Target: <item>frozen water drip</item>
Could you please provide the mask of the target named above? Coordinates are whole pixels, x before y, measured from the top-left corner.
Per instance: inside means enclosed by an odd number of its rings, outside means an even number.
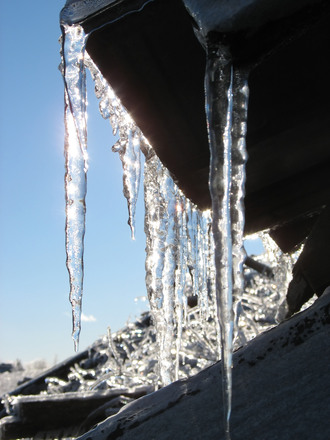
[[[246,76],[238,70],[234,69],[229,50],[218,41],[209,38],[207,42],[207,62],[205,78],[206,102],[206,110],[210,150],[210,168],[209,185],[212,203],[212,227],[215,246],[215,267],[217,311],[218,321],[220,326],[221,344],[222,373],[226,438],[230,440],[230,423],[232,392],[232,361],[234,324],[233,301],[233,292],[239,300],[243,291],[243,266],[244,256],[243,241],[244,219],[244,205],[245,164],[247,157],[245,143],[247,112],[248,90]]]
[[[86,113],[86,81],[84,59],[86,36],[81,26],[64,26],[63,47],[62,51],[63,61],[63,76],[65,84],[65,165],[66,169],[65,180],[66,204],[66,242],[67,264],[70,281],[70,301],[72,306],[73,326],[72,335],[76,351],[78,350],[79,338],[81,326],[81,309],[83,290],[83,257],[85,226],[85,200],[87,188],[86,174],[88,166],[87,161],[87,136]]]
[[[189,313],[197,316],[205,334],[205,341],[212,340],[215,326],[218,333],[219,355],[222,359],[226,437],[230,440],[229,425],[231,406],[232,359],[234,323],[233,300],[241,299],[243,284],[243,264],[244,194],[246,153],[245,142],[248,96],[247,75],[232,65],[229,51],[217,42],[208,44],[208,55],[205,79],[206,93],[206,105],[211,157],[209,182],[212,201],[212,212],[200,212],[181,192],[143,135],[85,51],[86,36],[80,26],[64,26],[63,61],[63,74],[65,82],[66,168],[67,227],[66,232],[67,264],[70,276],[70,298],[73,310],[73,336],[77,348],[80,329],[81,304],[83,288],[83,243],[85,227],[85,208],[87,156],[85,65],[89,69],[93,78],[102,116],[110,121],[114,132],[119,134],[119,140],[112,149],[119,154],[123,169],[123,191],[127,200],[129,215],[129,224],[134,238],[135,208],[140,185],[141,151],[145,156],[144,185],[146,249],[146,283],[153,321],[156,329],[159,351],[159,373],[163,384],[167,384],[179,377],[180,364],[185,363],[181,340],[183,331],[202,340],[204,336],[196,333],[193,328],[189,329]],[[190,313],[187,305],[189,297],[198,297],[198,305]],[[208,343],[212,353],[212,344]]]

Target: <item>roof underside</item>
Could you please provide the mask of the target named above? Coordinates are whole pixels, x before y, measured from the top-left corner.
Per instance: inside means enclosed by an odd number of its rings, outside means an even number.
[[[252,28],[235,30],[223,35],[231,49],[236,65],[248,65],[251,69],[249,81],[250,93],[247,141],[248,155],[246,190],[246,232],[249,233],[293,222],[303,223],[301,234],[305,234],[307,216],[320,210],[328,201],[330,194],[330,181],[328,174],[330,163],[329,109],[330,91],[328,84],[330,73],[328,51],[330,40],[329,22],[330,8],[327,2],[315,1],[290,15]],[[87,50],[149,141],[162,161],[166,165],[185,194],[201,208],[210,207],[208,184],[209,153],[204,104],[204,87],[205,53],[194,34],[193,21],[180,0],[129,1],[119,1],[81,21],[86,32],[96,29],[89,36]],[[132,6],[140,12],[123,13],[123,8]]]

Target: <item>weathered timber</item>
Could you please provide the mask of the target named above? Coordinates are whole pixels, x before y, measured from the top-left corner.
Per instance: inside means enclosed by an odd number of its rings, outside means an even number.
[[[274,273],[273,269],[269,266],[256,260],[249,256],[246,256],[244,262],[245,265],[270,278],[274,278]]]
[[[16,388],[10,392],[5,394],[12,396],[25,395],[30,395],[37,394],[47,389],[46,379],[50,377],[56,377],[59,379],[67,380],[68,376],[71,367],[85,359],[91,356],[92,352],[96,350],[96,345],[95,347],[91,347],[65,360],[46,370],[42,373],[36,377],[23,383]],[[0,411],[3,410],[3,403],[0,402]]]
[[[0,436],[1,440],[8,440],[20,438],[28,438],[33,437],[33,439],[70,437],[80,435],[111,414],[115,413],[126,403],[125,398],[131,398],[136,399],[154,390],[149,386],[141,386],[133,389],[126,388],[111,390],[104,392],[78,392],[61,394],[30,396],[23,396],[15,397],[12,403],[12,412],[16,415],[3,418],[0,422]]]
[[[260,335],[234,354],[233,383],[233,405],[231,421],[232,440],[250,439],[259,440],[271,439],[276,440],[324,440],[330,438],[329,410],[330,406],[330,378],[329,374],[330,354],[329,338],[330,334],[330,288],[327,288],[323,295],[308,309],[294,316],[271,330]],[[221,388],[221,366],[220,362],[187,380],[178,381],[158,391],[129,404],[116,415],[109,418],[94,429],[80,437],[79,440],[146,440],[194,439],[205,440],[224,439]]]

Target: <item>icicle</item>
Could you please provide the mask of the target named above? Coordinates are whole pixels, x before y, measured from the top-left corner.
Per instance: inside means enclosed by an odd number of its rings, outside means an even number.
[[[122,163],[123,171],[123,192],[127,201],[129,216],[128,223],[131,229],[132,240],[135,238],[135,214],[140,184],[141,167],[140,148],[140,143],[143,137],[142,134],[126,110],[121,105],[120,101],[115,95],[113,91],[89,56],[86,56],[85,64],[90,71],[95,83],[95,89],[96,95],[100,100],[100,111],[104,119],[109,119],[115,135],[119,131],[119,140],[112,148],[113,152],[118,152]]]
[[[191,206],[177,188],[169,174],[157,158],[140,131],[136,126],[108,84],[90,58],[86,56],[85,63],[90,71],[94,81],[96,94],[100,101],[100,110],[103,117],[110,120],[114,131],[119,133],[119,141],[112,147],[113,151],[119,153],[123,168],[124,194],[127,199],[129,212],[129,223],[134,234],[134,222],[135,206],[138,192],[140,172],[140,148],[146,156],[145,191],[146,217],[147,251],[146,265],[147,269],[146,278],[150,301],[161,349],[160,374],[164,383],[168,383],[173,379],[171,351],[175,338],[174,332],[177,331],[176,348],[178,363],[183,320],[183,312],[186,308],[186,302],[184,292],[187,267],[186,251],[187,247],[187,238],[185,214],[186,205]],[[196,293],[198,289],[198,245],[197,241],[198,215],[196,208],[191,207],[191,214],[194,224],[190,227],[197,232],[192,232],[194,257],[191,267],[193,272],[197,275],[194,279]],[[155,221],[156,217],[161,227]],[[178,207],[182,206],[182,213]]]
[[[81,326],[81,308],[83,289],[83,257],[85,226],[85,206],[87,162],[87,138],[86,115],[86,81],[84,65],[84,56],[86,37],[81,26],[64,26],[63,49],[63,71],[65,86],[65,155],[66,173],[65,178],[66,200],[66,242],[67,264],[70,280],[70,301],[72,305],[73,323],[73,330],[72,335],[76,351],[78,350],[79,338]]]
[[[244,289],[244,280],[243,265],[245,257],[244,240],[243,236],[245,219],[244,212],[245,180],[245,168],[247,160],[247,156],[246,143],[245,139],[247,130],[247,119],[249,92],[248,83],[248,72],[239,69],[235,69],[233,79],[233,106],[232,129],[231,180],[231,197],[230,201],[231,219],[232,245],[233,283],[233,302],[235,311],[240,309],[239,303]]]
[[[199,281],[199,301],[201,320],[202,325],[210,316],[209,302],[208,279],[208,268],[210,264],[209,253],[210,249],[209,244],[209,228],[211,220],[209,211],[199,212],[199,227],[198,231],[199,253],[198,257],[199,273],[200,278]]]
[[[135,239],[135,217],[136,205],[139,191],[141,170],[140,147],[140,135],[137,133],[138,129],[134,127],[133,121],[128,123],[129,127],[124,136],[121,136],[120,141],[116,143],[113,149],[114,152],[118,152],[122,163],[123,171],[123,192],[127,201],[129,216],[128,223],[131,229],[132,239]]]
[[[192,278],[193,289],[194,295],[202,295],[203,316],[206,317],[208,305],[209,246],[209,214],[203,214],[185,198],[174,183],[168,172],[163,166],[153,151],[149,150],[146,155],[145,170],[145,230],[147,238],[146,281],[150,305],[159,343],[159,362],[160,376],[164,385],[170,383],[174,377],[178,379],[180,350],[183,326],[185,325],[186,307],[187,299],[185,293],[188,268]],[[173,357],[171,352],[176,347],[175,371],[173,373]]]
[[[120,354],[119,354],[113,339],[113,337],[110,326],[108,326],[107,330],[107,334],[109,350],[109,359],[112,355],[113,357],[115,362],[116,368],[118,375],[122,375],[122,369],[123,365],[122,364],[122,360]]]
[[[173,211],[173,202],[168,199],[169,192],[173,198],[172,188],[167,187],[168,182],[167,171],[156,156],[153,155],[145,160],[145,230],[147,243],[146,250],[146,281],[151,311],[156,329],[159,346],[159,367],[161,380],[165,386],[172,381],[174,376],[171,352],[174,339],[173,329],[174,309],[174,282],[175,266],[173,269],[173,226],[168,211]]]
[[[187,272],[191,273],[193,293],[198,296],[200,324],[210,317],[214,317],[212,294],[214,290],[213,247],[213,238],[210,232],[210,215],[199,212],[195,206],[181,194],[171,178],[133,121],[87,54],[84,63],[89,69],[95,82],[96,95],[100,100],[100,110],[103,117],[110,120],[114,133],[119,133],[119,140],[112,149],[118,152],[123,166],[124,195],[127,199],[129,214],[129,222],[134,238],[134,218],[140,178],[140,149],[146,155],[145,174],[145,204],[146,208],[145,227],[147,238],[146,279],[149,299],[158,335],[160,350],[160,373],[163,383],[168,384],[174,377],[171,351],[174,347],[174,332],[176,331],[176,369],[175,377],[177,377],[182,330],[186,314]],[[218,307],[217,313],[222,315],[222,336],[225,340],[223,358],[228,358],[226,365],[230,365],[231,353],[229,338],[232,332],[232,321],[228,320],[231,298],[229,292],[222,300],[222,305]],[[240,216],[241,194],[236,196],[232,196],[231,204],[235,207],[232,213],[232,222],[237,225],[237,246],[233,243],[239,261],[240,230],[243,221]],[[241,159],[243,150],[239,149],[238,159],[233,161],[233,172],[237,188],[243,190],[244,182],[241,171]],[[224,222],[229,228],[225,244],[228,248],[227,261],[222,269],[231,273],[231,257],[230,214],[228,210],[229,223]],[[240,146],[244,140],[244,133],[240,135],[242,115],[239,110],[237,128],[237,142]],[[231,112],[228,110],[227,139],[229,143],[230,137]],[[227,171],[229,183],[231,158],[228,145]],[[227,383],[230,383],[230,369],[226,368]],[[226,390],[229,403],[230,386]],[[202,324],[203,331],[207,332],[207,325]],[[223,326],[224,322],[229,323],[229,328]],[[231,277],[227,276],[227,281],[231,284]],[[228,207],[229,203],[224,202],[224,206]],[[227,289],[231,293],[231,285]],[[223,303],[227,304],[224,309]]]
[[[207,245],[206,249],[207,255],[206,267],[207,281],[208,307],[208,316],[216,321],[217,321],[216,293],[215,282],[215,264],[214,266],[215,259],[214,254],[215,248],[213,236],[212,225],[212,212],[213,211],[209,210],[203,213],[207,220],[207,230],[204,231],[207,235]],[[218,324],[215,329],[218,335],[217,342],[218,340],[218,353],[221,353],[220,339],[220,329]]]
[[[174,343],[175,338],[174,334],[175,304],[175,280],[177,260],[177,227],[176,204],[176,188],[172,179],[166,169],[161,184],[161,191],[165,205],[166,219],[167,223],[165,245],[165,256],[163,276],[164,316],[165,322],[167,327],[163,336],[165,340],[164,346],[166,350],[169,350],[169,353],[164,355],[165,361],[166,362],[167,357],[172,358],[171,353]],[[169,368],[170,381],[174,381],[174,371],[172,365]],[[161,362],[163,355],[161,350],[160,355]]]
[[[199,286],[199,279],[198,252],[198,212],[195,206],[189,201],[187,203],[187,221],[188,243],[188,261],[189,269],[192,280],[193,294],[198,296]]]
[[[245,140],[248,90],[246,82],[239,72],[234,73],[229,50],[218,42],[208,41],[207,65],[205,78],[206,98],[206,108],[211,156],[209,184],[212,202],[213,220],[212,226],[215,244],[216,289],[217,305],[217,313],[221,330],[221,352],[223,371],[223,385],[226,438],[230,440],[230,421],[232,392],[232,360],[234,319],[232,293],[238,295],[242,288],[243,239],[244,216],[242,204],[244,193],[244,185],[245,175],[244,168],[246,159]]]
[[[185,211],[186,205],[186,199],[178,190],[178,195],[176,200],[175,213],[177,220],[176,219],[177,249],[177,263],[175,273],[175,306],[177,330],[176,339],[176,351],[175,374],[175,380],[179,379],[179,365],[183,326],[186,318],[185,314],[187,302],[187,299],[185,295],[185,291],[187,270],[187,234],[186,215]]]

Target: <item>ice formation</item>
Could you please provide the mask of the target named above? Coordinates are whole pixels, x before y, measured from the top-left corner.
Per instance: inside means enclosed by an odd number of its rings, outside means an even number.
[[[247,157],[245,142],[247,115],[248,91],[247,81],[243,73],[233,67],[228,49],[217,42],[208,41],[207,62],[205,79],[206,99],[206,109],[210,148],[210,173],[209,184],[212,203],[212,211],[213,215],[212,226],[215,248],[217,314],[220,326],[221,340],[221,352],[223,376],[224,410],[225,414],[226,436],[230,439],[229,426],[231,407],[233,335],[234,329],[233,292],[238,300],[243,292],[243,273],[244,251],[243,245],[244,211],[245,165]]]
[[[100,100],[99,108],[104,119],[109,119],[113,130],[114,135],[119,134],[119,140],[112,148],[113,152],[118,152],[122,163],[123,171],[123,191],[124,195],[127,200],[129,216],[128,223],[131,229],[132,238],[134,239],[135,219],[135,213],[137,200],[139,191],[141,170],[141,161],[140,157],[141,143],[144,139],[142,134],[128,113],[122,107],[120,102],[109,85],[100,73],[86,52],[85,59],[85,66],[89,69],[95,84],[95,91],[96,95]]]
[[[182,327],[186,321],[187,295],[191,294],[199,297],[202,314],[207,317],[210,311],[207,307],[208,268],[212,259],[211,248],[208,243],[209,239],[207,213],[201,213],[187,200],[175,184],[166,169],[151,148],[146,156],[145,169],[145,230],[147,242],[146,271],[146,281],[149,300],[158,337],[160,353],[159,360],[160,375],[165,385],[169,383],[178,377],[178,367],[181,342]],[[172,365],[172,349],[176,350],[176,366]]]
[[[87,161],[87,136],[86,113],[86,80],[84,64],[84,57],[86,37],[81,26],[65,26],[65,36],[62,49],[63,57],[62,69],[65,85],[65,158],[66,172],[65,179],[66,201],[66,242],[67,264],[70,280],[70,301],[72,305],[73,325],[72,335],[76,350],[78,349],[79,337],[81,325],[81,309],[83,289],[83,257],[85,226],[86,175],[88,166]]]
[[[199,298],[202,316],[206,319],[214,313],[215,308],[209,306],[213,283],[212,278],[213,255],[212,236],[210,232],[211,217],[209,212],[202,213],[183,195],[142,134],[123,107],[111,88],[100,73],[81,45],[84,64],[89,70],[95,83],[96,96],[100,99],[100,109],[102,116],[110,121],[115,134],[119,133],[119,141],[113,146],[113,151],[119,153],[123,168],[123,180],[124,194],[128,202],[129,224],[134,238],[134,224],[135,208],[140,182],[140,150],[145,156],[145,228],[147,245],[146,268],[146,282],[150,305],[158,335],[159,349],[159,373],[164,384],[168,384],[178,376],[178,368],[182,328],[187,318],[187,295],[194,295]],[[72,291],[75,287],[72,281],[78,277],[74,273],[70,278]],[[172,350],[176,350],[176,362],[173,366]],[[67,29],[65,38],[71,38],[72,32]],[[82,293],[82,271],[80,271],[81,276],[79,280],[81,284],[80,291]],[[78,39],[84,33],[74,34]],[[69,248],[72,237],[68,235]],[[71,84],[66,84],[68,89]]]
[[[245,141],[248,95],[246,73],[233,67],[226,49],[217,43],[208,47],[208,58],[206,74],[206,105],[211,154],[210,175],[210,190],[212,202],[212,211],[201,212],[184,196],[143,135],[85,51],[86,37],[80,25],[64,26],[63,61],[63,72],[65,83],[66,109],[66,132],[67,256],[71,288],[70,297],[73,309],[73,335],[77,346],[80,327],[80,320],[83,279],[83,248],[87,159],[85,66],[89,69],[95,83],[95,92],[100,101],[100,112],[105,119],[109,119],[115,133],[119,133],[119,140],[112,149],[118,152],[122,163],[124,194],[127,200],[129,216],[128,222],[134,239],[135,208],[140,184],[141,152],[145,155],[144,174],[145,224],[146,242],[146,284],[153,320],[157,334],[159,354],[158,371],[163,384],[167,384],[179,377],[179,365],[182,360],[182,332],[193,334],[195,329],[189,327],[188,301],[198,299],[198,323],[210,337],[210,323],[222,359],[225,418],[227,429],[226,436],[230,439],[229,426],[231,406],[231,377],[234,328],[233,298],[240,315],[244,318],[243,271],[244,252],[243,245],[244,213],[243,208],[246,154]],[[238,338],[244,340],[244,331],[238,327]]]

